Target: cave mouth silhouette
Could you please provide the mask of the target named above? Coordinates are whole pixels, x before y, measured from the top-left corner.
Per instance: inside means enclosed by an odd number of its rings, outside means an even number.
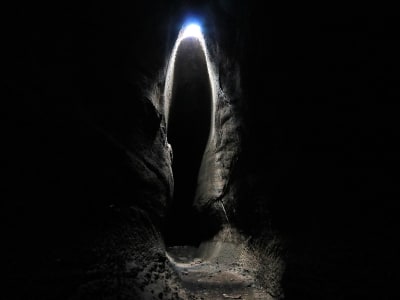
[[[167,130],[168,142],[172,145],[173,155],[172,169],[174,178],[174,194],[172,203],[168,209],[164,232],[164,240],[168,246],[177,245],[197,245],[207,236],[207,225],[200,221],[200,217],[193,207],[193,203],[196,192],[198,175],[204,152],[210,137],[212,126],[212,111],[213,99],[212,90],[205,52],[203,50],[199,39],[194,37],[187,37],[180,42],[176,52],[174,66],[172,87],[167,124]]]

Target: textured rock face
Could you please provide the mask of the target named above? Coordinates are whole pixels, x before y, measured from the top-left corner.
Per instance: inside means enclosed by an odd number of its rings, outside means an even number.
[[[24,17],[14,16],[20,25],[7,45],[14,47],[8,53],[11,64],[7,67],[9,92],[6,103],[8,129],[6,155],[8,162],[4,170],[7,176],[5,195],[2,199],[2,218],[6,232],[4,238],[4,270],[7,274],[4,283],[6,287],[2,296],[6,299],[111,299],[127,297],[134,299],[159,299],[160,293],[165,298],[177,298],[179,294],[172,290],[174,277],[165,258],[163,240],[158,232],[172,194],[173,185],[170,148],[166,142],[165,122],[150,101],[144,95],[146,84],[142,84],[143,72],[152,72],[162,65],[157,59],[163,55],[159,44],[154,48],[151,41],[157,34],[156,29],[151,38],[136,29],[144,22],[153,22],[151,18],[144,20],[134,17],[137,11],[162,21],[150,8],[141,11],[132,3],[126,4],[126,14],[115,4],[106,6],[98,2],[96,7],[64,8],[55,3],[51,15],[40,5],[33,7],[23,5]],[[146,40],[151,55],[137,46]],[[123,23],[132,29],[127,33]],[[152,273],[161,274],[157,279]]]
[[[226,217],[221,206],[221,202],[228,209],[227,214],[233,216],[236,205],[237,196],[234,185],[232,185],[233,175],[240,152],[241,148],[241,133],[242,121],[239,110],[241,106],[241,100],[240,79],[239,70],[232,68],[232,65],[225,64],[226,62],[223,54],[220,53],[215,56],[215,64],[220,66],[216,73],[215,83],[218,89],[217,97],[215,103],[214,130],[212,138],[205,151],[199,175],[195,204],[196,209],[206,216],[211,217],[210,221],[214,220],[215,224],[220,224],[226,222]],[[229,83],[235,82],[237,83],[228,87],[228,83],[221,80],[224,73],[230,73]]]
[[[172,190],[171,158],[162,121],[150,101],[145,100],[137,104],[139,126],[133,131],[130,143],[121,142],[111,133],[91,123],[65,121],[68,127],[58,127],[59,138],[51,138],[47,146],[59,150],[56,156],[36,143],[38,163],[32,161],[27,165],[38,169],[26,170],[28,178],[19,177],[18,183],[25,189],[16,189],[7,197],[4,209],[10,213],[4,221],[9,230],[5,239],[7,286],[5,294],[18,299],[33,297],[44,299],[91,299],[99,297],[112,298],[125,296],[140,299],[158,298],[160,292],[164,297],[173,299],[178,297],[178,293],[170,288],[174,286],[174,275],[165,259],[164,248],[158,225],[165,216],[166,209]],[[40,132],[40,138],[48,138],[48,132]],[[161,274],[156,278],[150,277],[154,273]],[[80,129],[75,131],[75,125]]]
[[[171,200],[173,189],[173,178],[171,166],[172,162],[172,153],[167,141],[167,136],[165,122],[161,115],[158,113],[150,100],[144,99],[145,111],[146,116],[138,127],[139,131],[132,135],[131,147],[126,152],[130,159],[133,169],[137,172],[137,176],[142,194],[142,201],[140,205],[151,215],[155,216],[155,220],[158,224],[165,216],[167,206]]]

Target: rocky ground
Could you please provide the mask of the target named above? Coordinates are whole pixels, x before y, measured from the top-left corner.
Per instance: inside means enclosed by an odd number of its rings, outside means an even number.
[[[237,239],[232,239],[229,229],[225,229],[218,235],[216,239],[201,244],[198,248],[191,246],[175,246],[167,248],[167,256],[173,267],[176,271],[181,281],[183,289],[195,299],[279,299],[279,297],[272,295],[270,290],[267,290],[256,281],[256,271],[251,263],[251,254],[248,250],[246,242]],[[226,236],[227,231],[229,234],[229,238],[220,238]]]
[[[254,279],[251,275],[249,271],[241,267],[238,263],[234,262],[230,264],[222,263],[221,264],[208,261],[204,261],[199,258],[194,257],[197,248],[185,246],[177,246],[168,249],[169,257],[170,261],[172,262],[178,273],[182,282],[182,286],[197,299],[274,299],[264,291],[265,290],[254,283]]]

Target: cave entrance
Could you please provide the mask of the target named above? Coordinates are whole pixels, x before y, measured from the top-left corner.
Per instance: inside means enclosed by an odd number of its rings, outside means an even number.
[[[174,178],[174,194],[172,203],[168,209],[164,237],[167,246],[178,245],[197,245],[202,241],[206,224],[201,223],[199,214],[193,207],[193,202],[195,198],[199,171],[202,161],[204,152],[210,139],[210,134],[212,130],[213,98],[212,86],[209,74],[206,54],[198,34],[195,28],[191,36],[184,32],[181,40],[177,42],[176,48],[171,57],[172,67],[169,90],[165,95],[169,95],[166,112],[168,142],[172,145],[173,155],[172,169]]]

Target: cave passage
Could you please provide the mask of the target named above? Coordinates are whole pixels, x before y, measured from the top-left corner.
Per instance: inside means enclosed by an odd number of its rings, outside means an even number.
[[[172,167],[174,179],[174,198],[168,212],[164,237],[167,245],[194,244],[200,243],[205,226],[199,221],[199,217],[192,206],[196,191],[198,174],[204,152],[210,135],[212,114],[212,92],[205,54],[198,39],[191,37],[182,40],[176,52],[172,91],[170,102],[168,120],[168,140],[173,150],[173,160]]]

